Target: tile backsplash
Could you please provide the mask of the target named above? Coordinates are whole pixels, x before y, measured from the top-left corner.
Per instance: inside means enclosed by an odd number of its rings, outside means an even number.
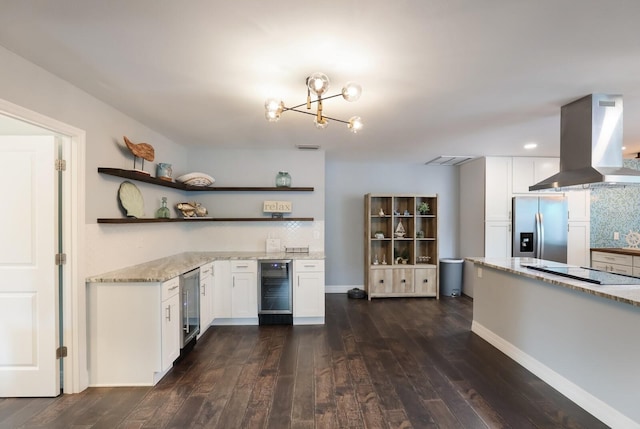
[[[595,248],[602,247],[628,247],[625,236],[631,231],[640,232],[640,187],[628,187],[608,189],[604,188],[591,190],[591,231],[590,235],[591,247]],[[634,159],[625,159],[623,163],[625,167],[640,170],[640,160]],[[614,239],[614,232],[619,232],[619,240]]]

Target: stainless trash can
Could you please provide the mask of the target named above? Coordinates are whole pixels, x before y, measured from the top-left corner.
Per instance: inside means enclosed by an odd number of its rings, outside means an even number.
[[[440,271],[439,275],[440,283],[440,295],[455,297],[456,296],[460,296],[462,291],[462,287],[463,259],[447,258],[442,258],[440,261]]]

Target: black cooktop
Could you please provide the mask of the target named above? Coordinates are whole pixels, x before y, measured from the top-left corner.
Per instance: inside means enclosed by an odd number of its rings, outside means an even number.
[[[586,267],[563,267],[555,266],[533,265],[526,265],[522,264],[521,266],[527,268],[547,273],[600,285],[640,285],[640,278],[632,276],[612,273]]]

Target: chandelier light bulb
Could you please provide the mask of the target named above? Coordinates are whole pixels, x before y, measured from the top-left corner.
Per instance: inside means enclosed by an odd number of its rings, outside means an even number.
[[[319,120],[316,118],[314,118],[314,123],[317,129],[323,129],[327,128],[328,124],[328,121],[325,119],[327,118],[322,118]]]
[[[360,98],[362,91],[362,87],[358,83],[354,82],[347,82],[342,89],[342,95],[344,99],[350,102],[356,101]]]
[[[330,83],[328,76],[320,72],[316,72],[309,76],[308,81],[308,87],[310,91],[319,96],[327,92]]]
[[[265,101],[265,118],[270,122],[277,122],[280,118],[280,116],[284,109],[284,102],[271,98]]]
[[[349,119],[348,124],[348,128],[353,134],[357,133],[363,129],[364,125],[362,119],[358,116],[354,116]]]

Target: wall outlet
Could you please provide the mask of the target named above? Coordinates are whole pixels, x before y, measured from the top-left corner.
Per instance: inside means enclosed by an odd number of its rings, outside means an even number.
[[[620,239],[619,232],[615,231],[617,232],[614,232],[613,237],[614,240],[618,240]]]

